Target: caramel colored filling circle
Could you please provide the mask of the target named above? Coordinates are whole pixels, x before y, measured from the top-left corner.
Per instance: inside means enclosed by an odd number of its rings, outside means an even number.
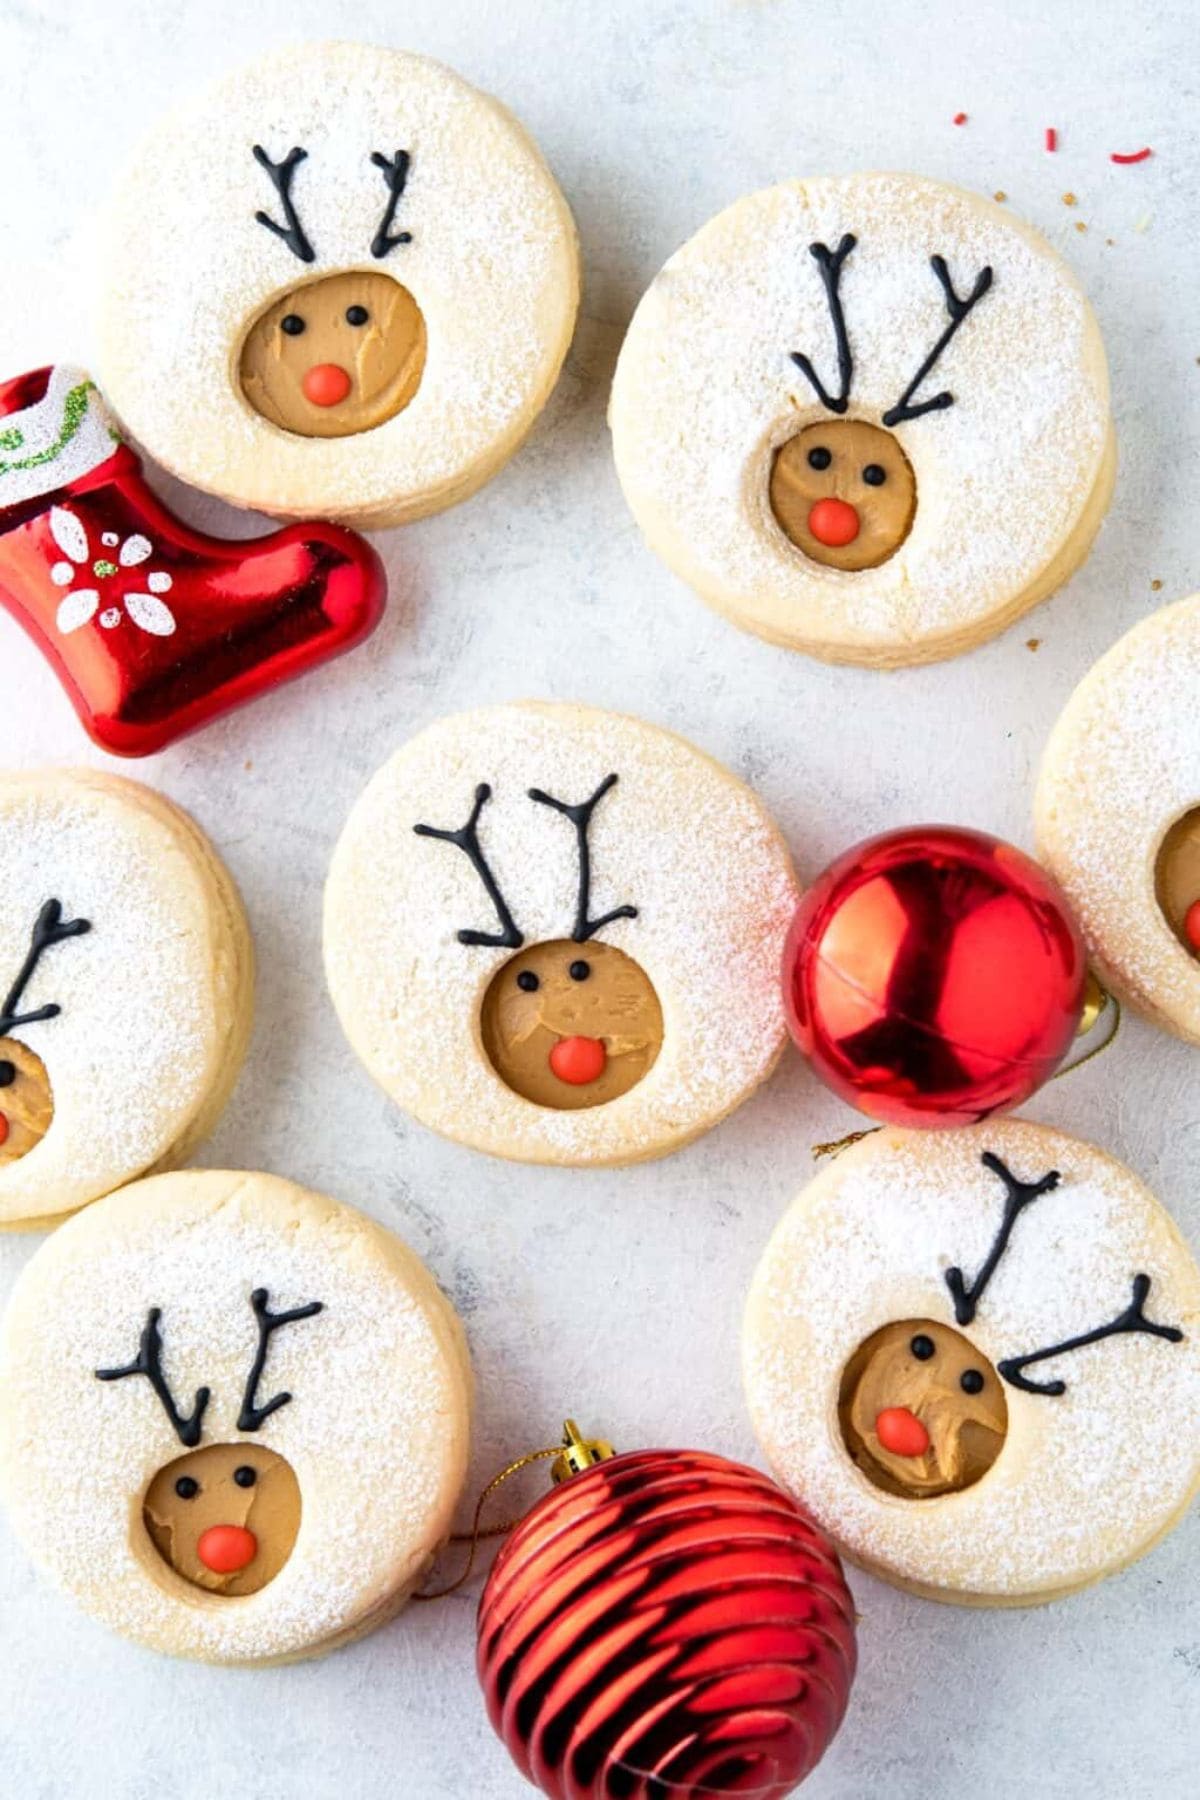
[[[238,371],[241,391],[254,411],[286,432],[309,437],[342,437],[373,429],[398,414],[411,402],[420,385],[426,358],[426,329],[423,314],[412,294],[390,276],[378,271],[345,271],[299,286],[275,301],[252,322],[242,346]],[[346,394],[331,404],[321,404],[306,391],[305,380],[315,370],[334,371],[334,389],[341,385],[338,372],[346,378]]]
[[[578,1110],[603,1105],[627,1093],[643,1079],[657,1059],[663,1040],[662,1012],[656,990],[638,963],[619,949],[603,943],[557,940],[526,947],[502,966],[491,981],[483,999],[480,1022],[483,1047],[492,1068],[509,1089],[537,1105],[557,1110]],[[577,1038],[603,1045],[603,1069],[596,1077],[576,1082],[561,1078],[553,1065],[564,1054],[557,1047]]]
[[[6,1078],[0,1088],[0,1168],[17,1161],[40,1143],[49,1129],[54,1111],[50,1082],[45,1066],[37,1055],[16,1039],[3,1037],[0,1041],[0,1071]]]
[[[774,516],[790,542],[812,561],[841,570],[856,571],[878,566],[894,555],[910,533],[916,509],[916,483],[913,469],[897,438],[890,431],[863,420],[833,419],[812,424],[784,443],[774,455],[768,493]],[[842,518],[857,517],[857,534],[846,543],[825,543],[813,530],[821,515],[813,510],[821,502],[835,502]]]
[[[932,1498],[970,1488],[993,1467],[1006,1439],[1008,1416],[1002,1379],[990,1361],[959,1331],[928,1319],[892,1322],[869,1336],[851,1356],[842,1374],[838,1410],[841,1433],[849,1455],[868,1480],[884,1493],[910,1499]],[[880,1441],[877,1425],[881,1415],[901,1408],[915,1417],[927,1434],[928,1446],[922,1455],[901,1455]],[[914,1353],[914,1340],[925,1354]]]
[[[162,1467],[151,1481],[143,1502],[143,1518],[150,1539],[162,1560],[188,1583],[209,1593],[230,1597],[252,1594],[267,1586],[287,1563],[298,1535],[301,1513],[300,1489],[292,1468],[282,1457],[258,1444],[235,1441],[198,1448]],[[254,1535],[255,1554],[243,1567],[222,1573],[207,1566],[198,1549],[204,1533],[223,1526],[241,1527]],[[246,1482],[247,1470],[253,1471],[253,1482]]]
[[[1185,923],[1189,911],[1200,899],[1200,805],[1176,821],[1164,838],[1156,860],[1155,883],[1158,904],[1173,933],[1192,955],[1200,954],[1196,945],[1186,936]]]

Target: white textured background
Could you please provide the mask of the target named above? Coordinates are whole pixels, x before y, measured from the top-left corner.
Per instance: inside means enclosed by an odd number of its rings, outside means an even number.
[[[432,52],[505,100],[541,143],[576,212],[587,262],[583,317],[562,383],[531,443],[490,487],[461,510],[378,540],[392,572],[391,609],[368,647],[134,770],[194,811],[226,856],[249,903],[261,962],[256,1034],[246,1074],[204,1160],[274,1169],[353,1201],[396,1228],[428,1259],[468,1322],[480,1383],[473,1488],[519,1451],[551,1440],[566,1409],[626,1447],[686,1442],[754,1459],[736,1377],[741,1298],[769,1229],[811,1168],[808,1146],[855,1124],[791,1056],[768,1090],[707,1139],[664,1163],[623,1173],[560,1172],[494,1164],[411,1127],[373,1087],[343,1042],[320,978],[321,878],[339,825],[363,782],[396,744],[440,711],[538,693],[626,708],[685,733],[756,785],[788,833],[803,874],[863,833],[931,816],[992,829],[1028,844],[1032,779],[1051,720],[1083,671],[1134,619],[1200,585],[1195,23],[1191,0],[845,0],[668,4],[663,0],[408,0],[221,0],[185,6],[161,0],[0,1],[0,374],[87,350],[87,273],[68,241],[94,214],[133,136],[185,89],[266,46],[297,36],[348,35]],[[1111,351],[1122,466],[1112,515],[1084,572],[1026,623],[961,661],[891,677],[823,668],[745,637],[711,614],[646,553],[620,500],[603,422],[606,391],[624,326],[640,292],[668,253],[722,205],[775,178],[875,166],[908,168],[1006,194],[1081,271]],[[276,1672],[226,1672],[158,1660],[99,1631],[47,1590],[0,1527],[0,1795],[141,1800],[267,1793],[317,1800],[513,1800],[526,1791],[488,1729],[473,1677],[474,1586],[323,1662]],[[980,1614],[920,1603],[857,1575],[862,1669],[846,1727],[806,1792],[814,1800],[1118,1800],[1194,1796],[1200,1749],[1200,1511],[1128,1575],[1045,1612]],[[1109,1057],[1039,1097],[1030,1112],[1107,1145],[1144,1175],[1199,1241],[1197,1054],[1132,1022]],[[19,629],[0,614],[0,754],[5,764],[93,760],[55,683]],[[246,521],[164,484],[188,519],[244,532]],[[0,1286],[7,1287],[36,1240],[0,1240]],[[1106,155],[1149,142],[1154,161],[1121,170]],[[1049,123],[1062,134],[1057,157],[1041,147]]]

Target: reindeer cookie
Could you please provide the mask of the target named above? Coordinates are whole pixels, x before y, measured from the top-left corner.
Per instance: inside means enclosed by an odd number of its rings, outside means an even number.
[[[988,201],[916,176],[877,173],[790,183],[743,198],[711,221],[666,263],[637,308],[618,362],[610,410],[617,469],[625,494],[651,546],[708,602],[746,630],[825,659],[887,667],[946,658],[985,640],[1060,586],[1081,563],[1108,506],[1116,464],[1106,365],[1096,321],[1073,275],[1034,231]]]
[[[1191,596],[1142,620],[1101,658],[1076,689],[1051,735],[1042,764],[1036,796],[1036,829],[1041,857],[1051,867],[1075,907],[1095,962],[1114,991],[1161,1026],[1194,1045],[1200,1040],[1200,596]]]
[[[798,892],[786,848],[760,803],[740,782],[681,739],[631,718],[571,705],[524,703],[442,719],[401,749],[370,783],[350,817],[333,860],[325,902],[325,955],[331,993],[349,1039],[373,1076],[396,1101],[436,1131],[493,1154],[531,1162],[612,1165],[665,1154],[718,1122],[767,1077],[785,1040],[778,961]]]
[[[1006,1118],[960,1132],[874,1131],[828,1164],[783,1217],[760,1264],[750,1296],[742,1341],[745,1381],[754,1426],[778,1478],[807,1504],[850,1557],[885,1579],[937,1600],[1016,1606],[1050,1600],[1116,1571],[1148,1549],[1180,1519],[1200,1484],[1200,1272],[1168,1214],[1128,1169],[1090,1145],[1037,1125]]]
[[[467,1459],[470,1371],[461,1327],[427,1270],[397,1237],[352,1209],[266,1174],[187,1171],[134,1184],[69,1222],[39,1249],[17,1282],[0,1335],[0,1476],[16,1530],[34,1558],[85,1610],[110,1627],[156,1650],[218,1662],[266,1663],[322,1653],[381,1624],[404,1604],[447,1535]]]
[[[181,479],[235,503],[286,516],[321,515],[361,525],[399,524],[463,500],[496,473],[527,434],[554,386],[573,331],[579,288],[577,244],[570,210],[535,145],[506,110],[449,70],[418,55],[352,44],[315,43],[278,51],[227,78],[162,123],[141,150],[117,194],[104,238],[107,266],[100,333],[102,385],[130,433]]]
[[[8,1228],[47,1225],[141,1174],[182,1160],[215,1124],[241,1068],[252,1016],[253,960],[248,928],[232,879],[197,826],[163,797],[130,781],[87,771],[0,774],[0,1226]]]

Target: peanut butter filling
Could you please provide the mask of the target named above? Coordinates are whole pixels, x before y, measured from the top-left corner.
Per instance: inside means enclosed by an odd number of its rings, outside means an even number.
[[[496,1073],[508,1088],[537,1105],[562,1111],[600,1106],[630,1091],[652,1067],[662,1046],[663,1022],[658,996],[643,969],[623,952],[605,943],[559,940],[527,947],[500,968],[485,993],[480,1022],[484,1049]]]
[[[808,426],[777,450],[770,475],[769,498],[774,517],[790,541],[813,561],[851,572],[874,567],[889,559],[909,535],[916,509],[915,473],[897,438],[890,431],[864,421],[835,418]]]
[[[275,1578],[291,1554],[300,1525],[301,1497],[295,1474],[286,1460],[259,1444],[236,1442],[201,1447],[165,1465],[154,1477],[145,1496],[142,1515],[151,1540],[162,1559],[188,1583],[215,1594],[230,1596],[254,1594]]]
[[[25,1155],[44,1138],[53,1118],[53,1102],[48,1074],[40,1058],[15,1038],[2,1038],[0,1042],[0,1168],[12,1163]]]
[[[241,350],[239,376],[242,392],[256,412],[285,431],[309,437],[340,437],[370,430],[395,416],[410,403],[420,384],[427,354],[424,316],[409,290],[381,271],[345,271],[299,286],[271,304],[251,325]]]
[[[1200,945],[1187,934],[1186,923],[1189,912],[1200,900],[1200,807],[1195,807],[1176,822],[1165,836],[1156,861],[1155,878],[1158,903],[1173,932],[1193,955],[1200,955]]]
[[[907,1320],[889,1324],[869,1337],[853,1355],[844,1370],[839,1398],[839,1420],[847,1451],[872,1484],[886,1493],[914,1499],[930,1498],[971,1487],[992,1467],[1005,1443],[1008,1413],[1002,1381],[993,1365],[958,1330],[927,1320]]]

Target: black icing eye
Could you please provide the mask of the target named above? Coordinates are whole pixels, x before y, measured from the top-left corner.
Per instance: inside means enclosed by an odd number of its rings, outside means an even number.
[[[538,975],[533,970],[522,970],[516,978],[518,988],[528,993],[536,991],[540,985]]]
[[[17,1071],[11,1061],[0,1061],[0,1088],[8,1087],[14,1083]]]
[[[290,336],[298,336],[306,330],[306,323],[302,317],[291,312],[281,320],[281,331]]]
[[[887,479],[887,473],[883,466],[876,463],[866,465],[862,471],[862,479],[868,485],[875,487],[883,486]]]
[[[255,1485],[257,1478],[257,1472],[252,1465],[241,1465],[234,1471],[233,1480],[240,1488],[249,1488]]]
[[[572,980],[579,982],[586,980],[590,974],[590,964],[585,960],[579,959],[571,963],[568,971]]]
[[[190,1500],[196,1497],[200,1490],[200,1484],[192,1477],[185,1475],[178,1478],[175,1483],[175,1492],[182,1500]]]
[[[927,1361],[935,1355],[935,1345],[932,1339],[926,1334],[916,1334],[910,1342],[910,1351],[918,1361]]]
[[[981,1392],[985,1384],[985,1378],[980,1371],[973,1369],[968,1369],[960,1376],[960,1388],[969,1395],[975,1395]]]
[[[345,315],[346,322],[352,326],[361,327],[367,323],[370,315],[367,309],[359,304],[354,304],[347,308]]]
[[[829,467],[832,461],[832,453],[826,446],[816,446],[808,452],[808,463],[814,470],[823,471]]]

